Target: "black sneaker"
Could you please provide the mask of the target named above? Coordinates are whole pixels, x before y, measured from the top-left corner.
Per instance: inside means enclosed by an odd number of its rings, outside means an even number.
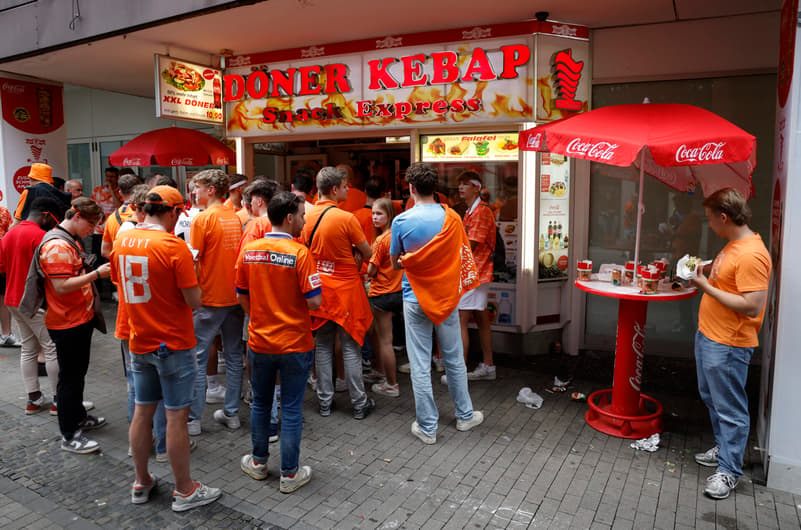
[[[374,410],[375,406],[375,402],[372,398],[368,398],[364,406],[359,409],[353,409],[353,418],[357,420],[361,420],[365,418]]]
[[[88,438],[79,431],[73,434],[73,438],[69,440],[62,438],[61,445],[62,450],[78,454],[86,454],[94,452],[100,449],[99,444],[95,441]]]
[[[92,430],[97,429],[106,425],[106,420],[102,417],[97,417],[87,414],[86,418],[79,424],[79,428],[83,431],[88,431]]]

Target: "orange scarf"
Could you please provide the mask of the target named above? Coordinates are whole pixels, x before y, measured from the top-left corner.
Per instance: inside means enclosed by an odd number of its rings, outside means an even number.
[[[402,263],[408,280],[423,311],[435,325],[439,325],[456,309],[463,294],[479,286],[479,275],[461,219],[455,211],[448,207],[442,206],[445,210],[445,218],[442,231],[417,251],[402,255]]]

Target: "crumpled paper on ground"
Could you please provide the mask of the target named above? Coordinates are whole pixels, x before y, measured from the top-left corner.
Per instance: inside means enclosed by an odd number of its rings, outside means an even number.
[[[657,433],[647,438],[640,439],[630,444],[630,448],[631,447],[637,450],[641,450],[649,452],[654,452],[658,450],[660,442],[660,437],[659,433]]]
[[[538,394],[533,392],[531,388],[527,387],[523,387],[519,392],[517,397],[517,401],[523,404],[529,408],[538,409],[542,406],[543,402],[543,398]]]

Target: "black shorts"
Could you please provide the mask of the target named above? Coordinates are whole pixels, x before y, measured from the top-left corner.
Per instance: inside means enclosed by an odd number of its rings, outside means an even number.
[[[398,314],[402,314],[403,310],[403,306],[402,291],[398,291],[396,292],[370,297],[369,300],[371,307],[375,308],[381,311]]]
[[[4,273],[0,273],[0,295],[5,295],[6,291],[6,274]]]

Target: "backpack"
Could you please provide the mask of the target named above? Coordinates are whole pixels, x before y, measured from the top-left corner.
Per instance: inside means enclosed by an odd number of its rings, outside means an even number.
[[[496,234],[495,245],[492,251],[493,273],[505,273],[508,271],[506,263],[506,255],[505,244],[496,223]],[[480,204],[487,207],[492,211],[488,204],[481,202]],[[494,211],[493,213],[493,219],[494,217]]]

